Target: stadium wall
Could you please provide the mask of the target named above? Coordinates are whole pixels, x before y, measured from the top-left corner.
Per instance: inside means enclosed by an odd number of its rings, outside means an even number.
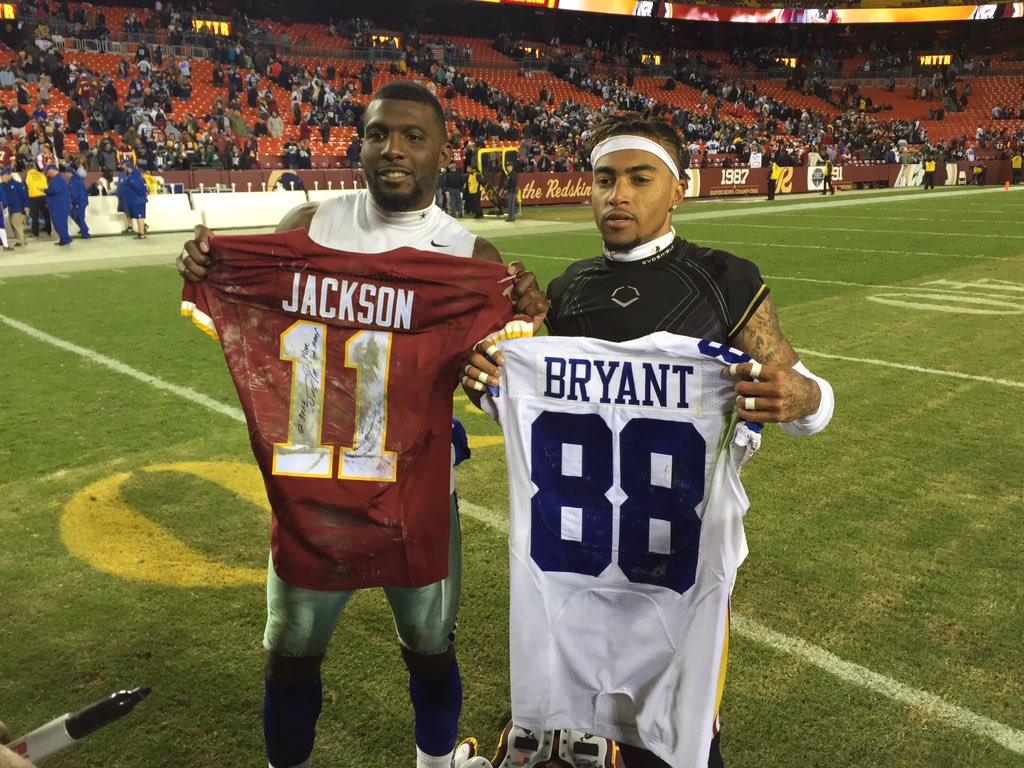
[[[297,171],[307,189],[294,191],[272,190],[278,171],[227,172],[219,171],[168,172],[161,178],[175,193],[150,196],[147,208],[147,224],[153,232],[188,231],[198,223],[217,229],[266,226],[279,220],[287,210],[301,203],[325,199],[357,188],[355,172],[344,170]],[[704,198],[765,195],[767,191],[767,168],[711,168],[690,170],[691,183],[686,196]],[[533,173],[520,175],[523,205],[584,203],[590,201],[591,173]],[[834,185],[839,191],[857,186],[904,187],[922,186],[923,170],[920,164],[908,165],[848,165],[835,167]],[[117,210],[116,196],[91,196],[86,219],[93,234],[119,234],[125,227],[125,220]],[[821,167],[785,168],[775,194],[782,195],[819,192],[822,187]],[[935,182],[941,186],[965,185],[974,178],[970,163],[960,162],[938,167]],[[1010,179],[1009,161],[987,161],[985,183],[1001,185]],[[91,183],[98,174],[91,174],[86,183]]]

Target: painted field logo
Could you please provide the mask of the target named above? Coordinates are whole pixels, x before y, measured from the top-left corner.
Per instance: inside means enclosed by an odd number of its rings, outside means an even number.
[[[1024,297],[1024,284],[987,278],[969,282],[943,280],[931,281],[915,288],[908,287],[905,291],[866,297],[871,301],[882,304],[925,311],[934,311],[957,314],[990,315],[1024,315],[1024,305],[1020,302]]]
[[[227,565],[216,561],[190,547],[165,528],[148,519],[122,499],[121,488],[133,477],[133,473],[118,473],[95,482],[77,492],[66,504],[61,520],[61,537],[70,552],[98,570],[123,578],[177,587],[229,587],[265,583],[267,568],[251,568]],[[173,472],[186,474],[218,484],[259,508],[260,522],[269,528],[269,510],[261,474],[255,465],[212,461],[156,465],[141,469],[142,473]]]

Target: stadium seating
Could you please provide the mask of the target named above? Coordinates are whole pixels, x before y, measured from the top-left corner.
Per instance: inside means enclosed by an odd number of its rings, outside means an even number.
[[[1024,75],[969,76],[973,91],[966,112],[946,112],[944,121],[930,119],[928,114],[942,106],[939,97],[927,100],[911,98],[911,80],[903,80],[895,92],[888,91],[877,81],[859,88],[881,110],[873,115],[879,120],[922,121],[932,139],[964,134],[973,139],[978,125],[1000,127],[992,118],[992,109],[997,105],[1019,109],[1024,88]],[[518,61],[496,51],[492,39],[454,35],[445,39],[456,47],[460,58],[464,49],[470,50],[470,64],[457,69],[516,99],[536,103],[542,89],[553,95],[556,106],[567,100],[595,110],[605,105],[602,98],[548,72],[540,71],[527,75]],[[283,57],[310,70],[333,62],[338,71],[338,81],[354,81],[364,62],[352,57],[357,54],[350,39],[329,34],[326,24],[290,23],[264,19],[256,21],[260,28],[280,41],[286,36],[294,56],[284,52]],[[819,97],[788,89],[783,79],[749,81],[750,72],[741,68],[726,50],[688,49],[690,57],[703,59],[718,77],[754,82],[759,92],[787,105],[830,119],[841,110]],[[707,115],[716,98],[711,93],[708,107],[702,106],[700,90],[681,83],[666,91],[664,77],[637,72],[632,89],[670,107],[687,109],[699,115]],[[218,99],[226,100],[227,88],[212,86],[213,61],[190,60],[193,93],[190,101],[173,100],[173,119],[190,112],[201,118]],[[262,162],[271,167],[280,163],[283,143],[300,135],[300,126],[293,125],[289,111],[291,93],[263,77],[261,88],[270,87],[286,125],[282,139],[263,137],[257,141]],[[318,167],[341,165],[356,130],[349,126],[332,128],[328,142],[323,142],[317,129],[311,131],[310,145]],[[127,95],[127,81],[117,79],[116,74],[121,55],[68,50],[64,59],[95,74],[110,75],[122,101]],[[442,87],[437,92],[443,107],[450,107],[455,117],[499,120],[496,110],[463,96],[445,99]],[[112,40],[123,37],[123,19],[130,12],[144,19],[152,12],[146,10],[103,6]],[[873,60],[870,52],[858,52],[843,60],[842,72],[846,78],[860,74],[863,62]],[[719,119],[748,122],[751,114],[741,106],[725,103],[716,114]],[[580,45],[562,44],[555,49],[541,42],[534,45],[546,55],[561,56],[582,52]],[[1021,68],[1010,50],[991,56],[993,68]],[[66,112],[70,104],[68,97],[53,88],[50,111]],[[380,61],[373,81],[374,89],[397,78]],[[241,112],[251,127],[258,115],[242,101]],[[610,65],[599,63],[594,77],[605,77]],[[357,92],[352,98],[365,105],[370,97]],[[843,85],[838,75],[829,85],[836,92]],[[625,80],[621,64],[616,71],[620,80]],[[36,85],[28,85],[34,104]],[[124,54],[133,66],[134,57]],[[241,69],[243,80],[249,71]],[[91,16],[93,6],[85,6]],[[444,53],[439,45],[433,51]]]

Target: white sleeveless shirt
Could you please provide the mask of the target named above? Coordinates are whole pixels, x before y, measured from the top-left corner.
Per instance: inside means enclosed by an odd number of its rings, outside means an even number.
[[[322,246],[351,252],[371,254],[387,252],[402,248],[408,248],[460,257],[472,257],[477,238],[460,223],[433,204],[422,210],[403,212],[384,211],[373,199],[369,191],[364,189],[322,201],[312,219],[309,230],[310,238]]]
[[[309,229],[310,238],[318,244],[326,247],[355,253],[378,254],[404,248],[468,258],[472,257],[477,238],[458,221],[433,204],[422,210],[403,212],[392,212],[382,209],[373,199],[368,189],[362,189],[321,201],[312,218]],[[452,448],[452,462],[450,492],[455,492],[454,448]]]

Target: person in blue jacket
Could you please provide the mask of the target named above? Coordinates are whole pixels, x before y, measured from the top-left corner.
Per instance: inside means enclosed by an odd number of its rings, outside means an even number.
[[[25,226],[26,222],[25,212],[29,205],[27,188],[23,181],[14,177],[10,167],[3,167],[0,171],[0,185],[6,195],[8,203],[8,221],[14,236],[15,244],[22,246],[26,244]]]
[[[72,241],[69,232],[68,219],[71,211],[70,192],[67,180],[59,171],[56,165],[51,164],[46,166],[44,170],[49,181],[46,191],[47,206],[50,212],[52,225],[60,238],[55,245],[62,246],[70,245]]]
[[[146,224],[145,226],[146,205],[148,198],[148,189],[140,171],[130,160],[125,160],[122,164],[125,173],[123,181],[119,181],[117,193],[121,200],[124,211],[134,223],[136,232],[135,239],[145,239]]]
[[[86,209],[88,205],[88,192],[85,186],[83,178],[69,168],[61,174],[68,180],[71,206],[71,218],[79,228],[81,238],[90,240],[91,236],[86,220]]]

